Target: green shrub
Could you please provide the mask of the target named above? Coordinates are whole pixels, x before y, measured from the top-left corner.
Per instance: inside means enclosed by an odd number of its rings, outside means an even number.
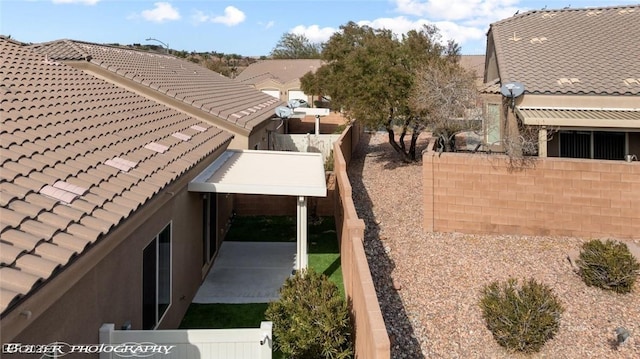
[[[504,283],[494,282],[483,288],[483,296],[480,303],[487,326],[498,343],[507,349],[526,353],[538,352],[546,342],[554,336],[559,328],[561,315],[564,309],[549,287],[532,279],[519,286],[515,279],[510,279]]]
[[[628,293],[633,290],[633,286],[640,270],[640,265],[630,252],[625,243],[608,240],[605,242],[598,240],[592,240],[584,244],[581,252],[576,262],[580,275],[585,283],[589,286],[595,286],[608,290],[612,290],[618,293]]]
[[[352,354],[351,332],[352,328],[347,304],[341,297],[335,284],[329,281],[327,277],[310,269],[306,271],[299,271],[293,276],[287,279],[280,291],[280,299],[270,303],[265,314],[267,319],[273,322],[274,330],[274,347],[282,352],[286,358],[294,359],[299,358],[311,359],[320,358],[350,358]]]

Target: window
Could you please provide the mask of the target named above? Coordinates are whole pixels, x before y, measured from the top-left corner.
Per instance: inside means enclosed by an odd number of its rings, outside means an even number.
[[[143,330],[154,329],[158,325],[171,303],[171,224],[169,224],[151,241],[143,251]]]
[[[577,158],[586,158],[612,160],[620,160],[624,159],[626,141],[626,137],[625,133],[617,132],[606,132],[602,131],[598,132],[586,131],[561,131],[559,136],[560,154],[561,157]]]
[[[209,193],[203,197],[203,265],[209,264],[213,258],[218,248],[217,247],[217,194]]]

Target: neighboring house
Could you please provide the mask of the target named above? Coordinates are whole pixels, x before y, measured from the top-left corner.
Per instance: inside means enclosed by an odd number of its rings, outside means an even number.
[[[531,11],[491,24],[487,37],[485,83],[486,143],[499,144],[509,133],[517,135],[518,128],[532,128],[537,131],[538,155],[543,156],[623,160],[629,154],[640,156],[640,64],[640,5],[593,8]],[[500,87],[515,81],[524,84],[524,93],[513,102],[500,94]]]
[[[177,328],[210,265],[228,221],[231,205],[224,195],[188,193],[187,184],[225,151],[232,140],[232,134],[202,119],[171,108],[93,75],[118,77],[95,68],[110,62],[100,54],[123,54],[116,63],[130,65],[108,68],[129,76],[137,66],[154,69],[163,65],[179,70],[181,62],[154,54],[143,54],[88,44],[60,42],[72,49],[78,47],[91,54],[82,71],[39,52],[45,50],[0,37],[0,175],[0,307],[1,343],[46,344],[57,341],[73,344],[98,344],[98,330],[103,323],[115,323],[117,328],[130,321],[132,329]],[[184,83],[164,87],[167,77],[148,80],[155,71],[149,70],[143,84],[163,90],[210,88],[213,76],[197,77],[185,76]],[[229,122],[238,108],[260,108],[259,103],[269,103],[262,95],[246,90],[248,96],[219,114]],[[241,118],[254,119],[257,127],[271,104]],[[222,87],[230,82],[221,79],[216,85]],[[210,231],[202,224],[217,223]],[[189,66],[187,72],[204,70]]]
[[[468,71],[475,75],[476,84],[478,85],[478,88],[481,88],[484,82],[483,80],[484,76],[485,60],[485,55],[461,55],[459,62],[461,66]]]
[[[300,87],[300,78],[309,72],[315,72],[322,64],[322,60],[318,59],[280,59],[276,60],[262,60],[250,65],[237,76],[235,80],[241,83],[250,85],[257,89],[282,101],[287,101],[295,99],[301,99],[307,101],[312,107],[314,102],[318,98],[313,98],[313,94],[305,94]]]
[[[276,99],[191,62],[173,56],[119,47],[69,40],[60,40],[29,46],[34,50],[46,55],[51,61],[60,61],[148,98],[207,122],[234,134],[230,148],[239,149],[270,149],[271,132],[281,132],[285,130],[275,118],[275,108],[283,104]]]

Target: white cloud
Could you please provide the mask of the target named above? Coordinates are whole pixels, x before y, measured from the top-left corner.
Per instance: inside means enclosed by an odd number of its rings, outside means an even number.
[[[51,1],[55,4],[76,4],[93,5],[97,4],[100,0],[53,0]]]
[[[419,30],[425,25],[435,25],[440,31],[441,39],[444,43],[449,40],[454,40],[461,45],[468,41],[483,39],[486,33],[482,30],[474,27],[466,26],[449,21],[432,22],[425,19],[420,19],[413,21],[403,16],[393,18],[381,18],[370,21],[359,21],[357,24],[361,26],[366,25],[373,28],[380,29],[386,29],[390,30],[399,37],[411,30]]]
[[[220,23],[229,26],[233,26],[237,25],[241,23],[246,19],[246,15],[240,10],[235,7],[231,6],[227,6],[224,11],[224,15],[211,18],[211,21],[215,23]]]
[[[203,12],[197,9],[191,17],[194,23],[197,24],[209,21],[210,17]]]
[[[303,35],[313,43],[326,42],[338,29],[327,27],[321,28],[317,25],[306,26],[302,25],[298,25],[289,31],[292,33],[300,35]]]
[[[179,20],[181,17],[178,10],[171,5],[170,3],[166,2],[157,2],[153,4],[156,7],[150,10],[145,10],[141,12],[141,15],[145,20],[160,23],[167,21]]]
[[[268,29],[274,26],[275,24],[275,22],[273,21],[269,21],[268,23],[263,26],[265,27],[263,28]]]
[[[417,0],[395,0],[396,6],[396,11],[408,15],[425,17],[436,20],[455,21],[470,21],[475,22],[474,19],[481,19],[488,20],[487,24],[513,15],[518,9],[516,5],[520,0]]]

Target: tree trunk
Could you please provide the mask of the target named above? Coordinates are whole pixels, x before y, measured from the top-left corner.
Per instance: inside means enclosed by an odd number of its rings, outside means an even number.
[[[392,125],[392,118],[390,118],[386,124],[386,128],[388,135],[389,142],[393,149],[402,156],[402,161],[407,163],[412,162],[412,160],[408,155],[400,146],[395,140],[395,134]]]

